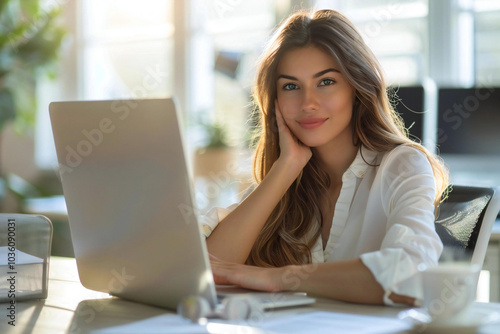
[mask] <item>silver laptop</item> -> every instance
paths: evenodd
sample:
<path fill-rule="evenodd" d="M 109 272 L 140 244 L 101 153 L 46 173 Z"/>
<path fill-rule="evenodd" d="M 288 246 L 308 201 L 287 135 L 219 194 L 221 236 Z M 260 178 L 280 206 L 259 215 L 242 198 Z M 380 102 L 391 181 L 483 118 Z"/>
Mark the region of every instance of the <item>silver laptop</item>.
<path fill-rule="evenodd" d="M 189 295 L 197 295 L 205 297 L 213 307 L 217 304 L 217 296 L 204 239 L 200 231 L 195 213 L 190 178 L 187 167 L 176 107 L 173 99 L 146 99 L 140 100 L 80 101 L 76 102 L 52 102 L 49 107 L 64 194 L 67 206 L 70 228 L 80 279 L 85 287 L 127 299 L 167 308 L 174 309 L 182 298 Z M 314 302 L 313 298 L 305 296 L 274 294 L 257 294 L 266 301 L 264 308 L 301 305 Z"/>

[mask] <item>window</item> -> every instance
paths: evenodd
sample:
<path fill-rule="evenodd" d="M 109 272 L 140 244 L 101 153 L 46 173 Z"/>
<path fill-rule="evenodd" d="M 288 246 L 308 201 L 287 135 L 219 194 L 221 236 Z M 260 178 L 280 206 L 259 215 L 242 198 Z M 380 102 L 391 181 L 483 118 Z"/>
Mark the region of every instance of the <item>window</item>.
<path fill-rule="evenodd" d="M 500 44 L 498 43 L 500 39 L 500 2 L 495 0 L 476 0 L 474 4 L 475 18 L 475 35 L 476 39 L 475 44 L 475 57 L 476 85 L 498 86 L 500 83 Z"/>
<path fill-rule="evenodd" d="M 400 85 L 409 85 L 421 82 L 428 73 L 428 65 L 426 60 L 427 48 L 427 26 L 428 6 L 426 0 L 410 0 L 394 1 L 378 0 L 374 1 L 318 0 L 315 7 L 320 8 L 329 8 L 337 10 L 348 17 L 356 26 L 366 42 L 377 57 L 384 70 L 389 84 Z"/>
<path fill-rule="evenodd" d="M 71 52 L 66 57 L 72 60 L 64 65 L 56 87 L 50 85 L 41 85 L 39 94 L 42 108 L 37 126 L 36 155 L 37 164 L 42 168 L 54 169 L 57 165 L 47 109 L 48 103 L 53 100 L 93 100 L 176 96 L 187 119 L 186 145 L 190 153 L 200 144 L 201 133 L 195 125 L 202 117 L 225 122 L 233 143 L 242 144 L 246 130 L 250 84 L 252 80 L 253 63 L 267 39 L 274 24 L 274 1 L 203 0 L 143 0 L 139 2 L 135 0 L 76 0 L 65 3 L 65 12 L 71 25 Z M 217 53 L 230 51 L 243 55 L 238 63 L 238 73 L 233 79 L 213 70 Z M 65 94 L 57 94 L 62 90 L 71 90 Z"/>
<path fill-rule="evenodd" d="M 244 145 L 244 135 L 247 131 L 250 108 L 249 104 L 250 92 L 255 73 L 255 63 L 269 37 L 271 31 L 275 24 L 274 7 L 274 1 L 261 0 L 247 1 L 233 1 L 209 0 L 209 18 L 207 24 L 207 36 L 212 42 L 212 49 L 207 51 L 215 54 L 214 66 L 215 64 L 215 71 L 212 78 L 214 86 L 213 104 L 208 112 L 213 121 L 224 123 L 229 132 L 230 141 L 236 145 Z M 220 63 L 225 59 L 224 55 L 233 55 L 234 66 L 229 73 L 221 68 Z"/>
<path fill-rule="evenodd" d="M 45 169 L 51 169 L 57 167 L 57 162 L 47 109 L 48 104 L 53 100 L 92 100 L 161 97 L 173 95 L 174 59 L 173 45 L 174 31 L 173 15 L 174 0 L 143 0 L 139 2 L 134 0 L 76 0 L 67 2 L 63 7 L 71 36 L 69 48 L 62 58 L 58 82 L 44 82 L 39 85 L 39 114 L 37 125 L 35 159 L 38 166 Z"/>
<path fill-rule="evenodd" d="M 87 0 L 81 2 L 81 26 L 82 36 L 80 45 L 82 58 L 81 85 L 81 99 L 135 98 L 158 97 L 172 95 L 173 73 L 173 35 L 174 31 L 173 20 L 173 1 L 143 0 L 139 2 L 133 0 Z"/>
<path fill-rule="evenodd" d="M 72 23 L 73 39 L 72 63 L 64 60 L 58 89 L 41 85 L 39 119 L 37 125 L 36 153 L 37 163 L 43 168 L 54 168 L 56 162 L 47 110 L 48 102 L 57 99 L 98 99 L 176 96 L 185 103 L 184 108 L 189 117 L 188 148 L 192 150 L 202 143 L 203 137 L 195 124 L 201 120 L 224 122 L 233 143 L 243 146 L 248 123 L 250 89 L 254 78 L 256 60 L 276 23 L 276 15 L 292 10 L 282 6 L 300 1 L 181 0 L 75 0 L 65 2 Z M 497 41 L 500 34 L 500 3 L 495 0 L 447 0 L 431 2 L 427 0 L 375 0 L 371 1 L 351 0 L 311 0 L 304 2 L 318 8 L 332 8 L 340 11 L 353 21 L 382 64 L 389 84 L 403 86 L 421 83 L 425 77 L 445 78 L 437 84 L 472 85 L 474 76 L 478 85 L 500 85 L 500 47 Z M 236 56 L 233 70 L 228 72 L 217 66 L 218 57 L 223 54 Z M 463 13 L 470 14 L 474 22 L 466 25 L 458 24 Z M 455 29 L 457 24 L 468 31 L 467 36 Z M 473 41 L 457 47 L 457 40 Z M 446 19 L 454 24 L 439 26 Z M 59 91 L 72 91 L 58 97 Z M 475 44 L 475 51 L 466 52 Z M 444 59 L 435 61 L 442 54 Z"/>
<path fill-rule="evenodd" d="M 203 1 L 205 14 L 203 22 L 195 21 L 197 25 L 193 27 L 192 50 L 192 88 L 191 97 L 194 102 L 189 121 L 191 125 L 188 145 L 193 151 L 206 143 L 206 136 L 203 136 L 203 123 L 215 123 L 225 130 L 229 144 L 240 149 L 245 149 L 249 127 L 251 86 L 254 79 L 256 62 L 275 24 L 275 1 L 261 0 L 248 1 L 238 0 L 207 0 Z M 208 159 L 206 154 L 194 154 L 193 161 L 197 193 L 197 202 L 199 209 L 203 211 L 215 206 L 227 206 L 237 201 L 251 177 L 251 154 L 248 152 L 240 153 L 237 149 L 235 154 L 217 156 L 218 163 L 209 171 L 197 167 Z"/>

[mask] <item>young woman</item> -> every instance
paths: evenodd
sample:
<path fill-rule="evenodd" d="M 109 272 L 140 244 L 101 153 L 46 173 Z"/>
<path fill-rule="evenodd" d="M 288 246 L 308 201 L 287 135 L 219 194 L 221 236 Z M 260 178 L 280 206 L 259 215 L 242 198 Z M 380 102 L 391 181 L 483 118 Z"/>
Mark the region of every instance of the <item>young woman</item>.
<path fill-rule="evenodd" d="M 402 122 L 391 106 L 380 65 L 355 28 L 344 16 L 333 10 L 322 10 L 312 13 L 300 12 L 289 17 L 276 32 L 260 62 L 255 89 L 255 98 L 261 113 L 261 131 L 254 162 L 254 170 L 257 186 L 240 204 L 228 210 L 218 210 L 212 220 L 206 219 L 203 224 L 215 280 L 218 284 L 234 284 L 253 289 L 269 291 L 297 290 L 345 301 L 376 304 L 411 304 L 420 296 L 416 276 L 419 264 L 436 265 L 443 246 L 434 229 L 435 210 L 447 185 L 447 173 L 440 161 L 420 145 L 408 139 Z"/>

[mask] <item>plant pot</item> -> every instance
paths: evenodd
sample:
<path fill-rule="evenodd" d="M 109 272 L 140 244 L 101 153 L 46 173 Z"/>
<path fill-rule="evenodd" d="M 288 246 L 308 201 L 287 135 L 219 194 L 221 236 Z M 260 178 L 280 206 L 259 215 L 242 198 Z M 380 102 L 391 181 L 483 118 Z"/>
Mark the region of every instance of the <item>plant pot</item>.
<path fill-rule="evenodd" d="M 195 177 L 211 177 L 219 174 L 222 172 L 234 176 L 237 154 L 236 149 L 224 147 L 222 148 L 202 148 L 195 151 L 193 168 Z"/>

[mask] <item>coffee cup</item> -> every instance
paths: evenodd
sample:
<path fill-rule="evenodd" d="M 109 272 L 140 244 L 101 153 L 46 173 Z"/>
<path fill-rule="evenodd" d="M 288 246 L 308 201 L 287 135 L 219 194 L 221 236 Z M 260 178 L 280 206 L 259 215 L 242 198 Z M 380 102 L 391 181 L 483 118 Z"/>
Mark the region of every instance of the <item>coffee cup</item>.
<path fill-rule="evenodd" d="M 421 271 L 423 294 L 423 308 L 435 323 L 455 322 L 460 322 L 466 319 L 470 308 L 475 299 L 477 283 L 480 270 L 480 266 L 468 263 L 454 262 L 448 263 L 440 263 L 438 266 L 427 268 Z"/>

